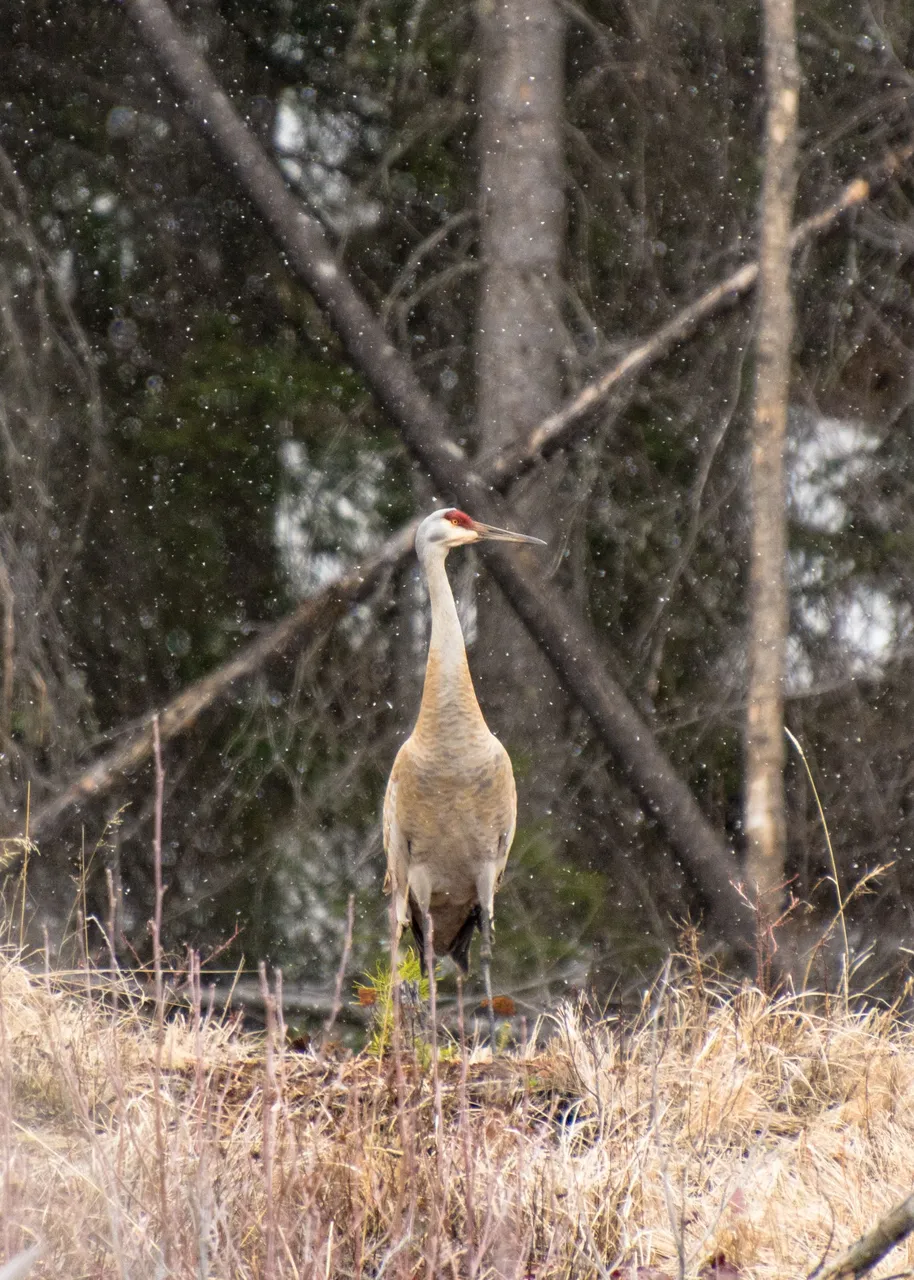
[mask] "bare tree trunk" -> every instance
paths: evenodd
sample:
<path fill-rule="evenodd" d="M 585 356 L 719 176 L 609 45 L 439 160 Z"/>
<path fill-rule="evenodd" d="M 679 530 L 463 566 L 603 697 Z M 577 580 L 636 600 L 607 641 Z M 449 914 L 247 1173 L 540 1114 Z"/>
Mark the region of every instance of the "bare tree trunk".
<path fill-rule="evenodd" d="M 564 98 L 564 20 L 556 0 L 478 0 L 478 16 L 481 52 L 478 113 L 480 245 L 481 274 L 476 341 L 477 413 L 475 445 L 483 466 L 522 445 L 533 425 L 558 408 L 562 392 L 560 302 L 560 275 L 565 233 L 563 142 Z M 500 592 L 483 582 L 480 602 L 480 645 L 474 670 L 495 731 L 510 745 L 536 743 L 533 769 L 521 781 L 521 811 L 535 818 L 551 811 L 567 757 L 557 710 L 566 702 L 548 662 Z M 563 459 L 538 470 L 514 497 L 519 524 L 547 539 L 553 547 L 560 545 L 562 504 L 553 498 Z"/>
<path fill-rule="evenodd" d="M 453 441 L 447 416 L 434 404 L 341 269 L 317 223 L 305 213 L 214 80 L 211 71 L 171 15 L 163 0 L 125 0 L 124 7 L 178 86 L 189 108 L 288 257 L 290 267 L 311 291 L 336 328 L 350 355 L 399 429 L 408 448 L 428 472 L 438 491 L 468 504 L 485 520 L 504 525 L 510 517 L 495 503 L 492 488 L 482 483 Z M 546 654 L 567 691 L 587 710 L 601 739 L 621 765 L 633 789 L 657 815 L 675 852 L 702 888 L 722 936 L 741 952 L 750 938 L 743 904 L 730 878 L 733 859 L 725 842 L 706 820 L 684 782 L 679 778 L 651 731 L 604 668 L 595 634 L 547 579 L 523 565 L 521 556 L 509 560 L 494 543 L 487 558 L 502 588 Z"/>
<path fill-rule="evenodd" d="M 368 596 L 385 574 L 397 568 L 411 554 L 416 521 L 393 534 L 370 559 L 326 585 L 210 674 L 184 690 L 158 712 L 163 742 L 190 730 L 208 707 L 226 695 L 236 683 L 255 673 L 268 658 L 311 639 L 318 627 L 332 625 L 336 609 L 348 607 L 356 600 Z M 729 303 L 734 303 L 757 281 L 758 263 L 750 263 L 712 288 L 632 348 L 558 412 L 547 416 L 528 434 L 522 446 L 496 458 L 481 474 L 483 485 L 501 493 L 553 450 L 569 446 L 585 415 L 609 391 L 665 355 L 674 342 L 688 340 L 701 321 Z M 98 798 L 118 785 L 126 774 L 148 760 L 152 748 L 151 711 L 141 718 L 143 726 L 73 779 L 55 797 L 31 813 L 30 831 L 35 838 L 46 833 L 69 809 L 77 810 L 88 797 Z M 794 228 L 792 248 L 816 235 L 833 229 L 843 212 L 865 201 L 914 150 L 911 145 L 881 160 L 871 183 L 859 177 L 845 187 L 836 200 Z"/>
<path fill-rule="evenodd" d="M 482 45 L 479 111 L 481 238 L 482 277 L 477 342 L 478 445 L 485 460 L 523 442 L 532 425 L 557 406 L 561 390 L 558 286 L 564 239 L 564 204 L 562 151 L 564 23 L 555 0 L 479 0 Z"/>
<path fill-rule="evenodd" d="M 796 132 L 799 84 L 793 0 L 764 0 L 765 62 L 768 99 L 761 220 L 760 292 L 751 465 L 752 534 L 751 538 L 748 700 L 746 735 L 746 798 L 747 876 L 766 914 L 776 910 L 775 893 L 784 880 L 786 822 L 783 777 L 785 750 L 783 723 L 783 690 L 788 619 L 786 571 L 786 493 L 784 460 L 793 318 L 790 287 L 791 221 L 796 178 Z"/>
<path fill-rule="evenodd" d="M 616 390 L 632 380 L 671 351 L 678 344 L 689 341 L 700 329 L 701 324 L 729 307 L 734 307 L 758 283 L 759 261 L 752 261 L 742 266 L 675 313 L 669 320 L 629 347 L 625 354 L 554 412 L 547 412 L 519 445 L 497 457 L 485 471 L 486 480 L 502 494 L 522 476 L 556 452 L 572 446 L 583 429 L 589 413 Z M 914 155 L 914 144 L 908 143 L 885 154 L 864 175 L 852 179 L 830 202 L 795 226 L 790 237 L 791 253 L 817 236 L 833 231 L 847 212 L 859 207 L 884 187 Z"/>
<path fill-rule="evenodd" d="M 32 812 L 28 834 L 35 839 L 42 837 L 71 809 L 78 813 L 84 803 L 108 792 L 127 774 L 149 760 L 153 746 L 153 720 L 158 721 L 160 741 L 164 743 L 188 731 L 208 708 L 225 696 L 233 686 L 259 670 L 268 659 L 301 645 L 335 624 L 359 600 L 369 597 L 381 580 L 412 552 L 417 521 L 413 521 L 388 539 L 375 556 L 302 601 L 297 608 L 264 631 L 228 661 L 189 686 L 157 712 L 150 712 L 134 732 L 118 735 L 121 741 L 73 779 L 56 795 Z"/>

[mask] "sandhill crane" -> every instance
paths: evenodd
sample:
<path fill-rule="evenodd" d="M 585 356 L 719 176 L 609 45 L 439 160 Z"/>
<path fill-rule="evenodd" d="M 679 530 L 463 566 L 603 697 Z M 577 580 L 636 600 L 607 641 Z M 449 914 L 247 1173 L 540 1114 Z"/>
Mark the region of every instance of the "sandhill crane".
<path fill-rule="evenodd" d="M 490 973 L 494 896 L 505 867 L 516 827 L 516 790 L 508 752 L 487 727 L 475 695 L 456 607 L 445 568 L 445 559 L 452 547 L 488 540 L 545 545 L 542 540 L 479 523 L 456 508 L 435 511 L 418 526 L 415 548 L 428 586 L 432 624 L 423 692 L 416 726 L 396 756 L 385 795 L 382 830 L 387 861 L 386 891 L 392 893 L 398 933 L 410 922 L 424 967 L 427 920 L 431 920 L 435 954 L 451 956 L 464 975 L 468 972 L 468 955 L 475 927 L 482 934 L 481 959 L 493 1047 L 495 1026 Z"/>

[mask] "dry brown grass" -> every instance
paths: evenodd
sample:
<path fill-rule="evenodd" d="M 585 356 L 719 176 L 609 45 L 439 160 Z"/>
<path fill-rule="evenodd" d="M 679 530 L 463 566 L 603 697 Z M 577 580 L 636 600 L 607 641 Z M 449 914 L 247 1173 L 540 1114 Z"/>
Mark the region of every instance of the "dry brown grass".
<path fill-rule="evenodd" d="M 492 1060 L 479 1048 L 441 1060 L 438 1101 L 428 1072 L 405 1052 L 401 1060 L 291 1052 L 276 1034 L 246 1034 L 209 1016 L 194 998 L 162 1022 L 144 1015 L 126 980 L 116 1008 L 85 975 L 41 975 L 10 954 L 0 956 L 0 1158 L 3 1174 L 0 1263 L 39 1238 L 45 1250 L 32 1275 L 55 1277 L 420 1277 L 600 1277 L 626 1261 L 692 1277 L 721 1255 L 748 1276 L 804 1276 L 827 1251 L 833 1257 L 911 1189 L 914 1148 L 914 1033 L 889 1010 L 852 1009 L 807 998 L 769 998 L 754 989 L 712 990 L 697 971 L 658 985 L 631 1027 L 563 1008 L 537 1046 Z M 914 1248 L 908 1241 L 881 1268 L 896 1273 L 914 1264 Z"/>

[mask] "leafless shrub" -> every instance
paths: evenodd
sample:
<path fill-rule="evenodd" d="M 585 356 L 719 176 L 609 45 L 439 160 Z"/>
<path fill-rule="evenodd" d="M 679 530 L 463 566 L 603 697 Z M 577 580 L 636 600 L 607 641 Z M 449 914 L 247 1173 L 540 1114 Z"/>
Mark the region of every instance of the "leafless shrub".
<path fill-rule="evenodd" d="M 70 259 L 33 221 L 25 193 L 8 155 L 0 149 L 0 229 L 5 247 L 0 263 L 0 563 L 0 795 L 7 811 L 23 812 L 29 783 L 39 792 L 73 765 L 94 729 L 92 710 L 73 645 L 73 631 L 66 618 L 74 579 L 79 573 L 85 531 L 102 476 L 103 416 L 96 367 L 85 336 L 69 302 Z"/>

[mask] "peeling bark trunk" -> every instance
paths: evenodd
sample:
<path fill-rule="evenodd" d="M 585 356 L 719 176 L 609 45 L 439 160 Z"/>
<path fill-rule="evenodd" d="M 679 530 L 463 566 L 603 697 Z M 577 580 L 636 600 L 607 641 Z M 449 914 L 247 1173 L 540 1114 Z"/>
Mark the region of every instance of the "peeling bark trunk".
<path fill-rule="evenodd" d="M 189 112 L 233 171 L 242 188 L 289 259 L 289 264 L 326 312 L 354 361 L 399 429 L 406 445 L 428 472 L 438 492 L 466 504 L 487 522 L 506 525 L 512 517 L 494 501 L 493 489 L 478 478 L 452 440 L 448 419 L 428 396 L 341 269 L 318 225 L 303 211 L 215 81 L 209 69 L 160 0 L 125 0 L 125 6 L 186 100 Z M 705 819 L 690 792 L 620 688 L 605 671 L 592 628 L 569 607 L 562 593 L 542 575 L 525 570 L 516 558 L 491 556 L 498 580 L 546 653 L 565 688 L 590 714 L 599 735 L 613 756 L 618 758 L 635 792 L 656 812 L 674 851 L 702 888 L 721 935 L 742 953 L 750 936 L 743 904 L 730 879 L 731 855 L 726 843 Z"/>
<path fill-rule="evenodd" d="M 332 624 L 333 612 L 339 602 L 349 608 L 355 600 L 369 596 L 381 578 L 412 555 L 416 521 L 390 537 L 377 554 L 316 592 L 221 666 L 185 690 L 158 712 L 163 742 L 192 729 L 201 713 L 286 647 L 312 641 L 317 627 Z M 482 483 L 493 491 L 502 492 L 552 450 L 569 446 L 585 415 L 612 388 L 664 356 L 675 341 L 687 341 L 701 321 L 728 304 L 733 305 L 756 283 L 758 263 L 750 263 L 711 289 L 631 349 L 557 413 L 546 418 L 528 435 L 522 447 L 499 457 L 482 473 Z M 95 761 L 91 767 L 72 779 L 62 792 L 31 814 L 31 834 L 37 838 L 51 828 L 68 809 L 78 811 L 87 796 L 99 797 L 120 784 L 131 771 L 148 760 L 152 750 L 151 711 L 140 718 L 144 726 L 137 734 Z M 870 180 L 856 178 L 844 188 L 839 198 L 797 226 L 792 235 L 792 249 L 815 235 L 833 230 L 843 212 L 866 201 L 914 151 L 911 145 L 882 159 Z"/>
<path fill-rule="evenodd" d="M 479 116 L 482 285 L 478 323 L 478 445 L 484 459 L 523 442 L 532 425 L 558 405 L 561 388 L 560 364 L 559 275 L 564 239 L 564 203 L 562 147 L 563 95 L 563 21 L 555 0 L 482 0 L 479 8 L 482 45 Z"/>
<path fill-rule="evenodd" d="M 785 654 L 788 622 L 786 570 L 786 493 L 784 460 L 793 318 L 790 287 L 791 221 L 796 178 L 796 133 L 799 85 L 793 0 L 764 0 L 766 80 L 768 99 L 761 219 L 760 293 L 751 459 L 751 501 L 752 515 L 746 743 L 745 825 L 747 844 L 747 876 L 766 915 L 776 911 L 775 895 L 784 878 L 786 823 L 783 777 L 785 750 L 783 722 Z"/>
<path fill-rule="evenodd" d="M 480 0 L 478 7 L 480 50 L 478 145 L 479 149 L 480 289 L 476 339 L 477 407 L 475 442 L 477 458 L 484 467 L 523 444 L 534 424 L 559 407 L 562 392 L 560 290 L 565 227 L 563 143 L 564 99 L 564 19 L 556 0 Z M 548 663 L 499 591 L 483 586 L 480 602 L 480 645 L 474 667 L 481 696 L 494 729 L 511 745 L 530 744 L 534 767 L 520 782 L 520 810 L 527 818 L 547 814 L 562 783 L 568 755 L 560 730 L 564 698 Z M 545 538 L 553 551 L 560 545 L 564 504 L 554 497 L 566 462 L 560 458 L 540 469 L 514 495 L 518 523 Z M 527 673 L 523 683 L 516 680 L 517 669 Z"/>

